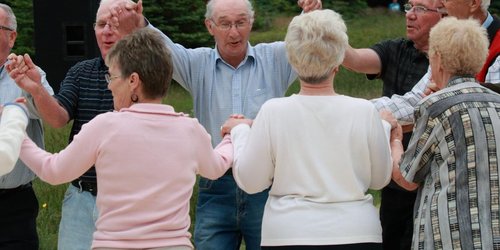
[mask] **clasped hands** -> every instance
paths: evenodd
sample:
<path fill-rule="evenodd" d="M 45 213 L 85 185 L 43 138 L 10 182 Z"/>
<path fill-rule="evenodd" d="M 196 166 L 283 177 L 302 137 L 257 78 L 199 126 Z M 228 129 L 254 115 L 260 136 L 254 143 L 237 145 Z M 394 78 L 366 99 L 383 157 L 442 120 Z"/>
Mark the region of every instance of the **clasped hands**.
<path fill-rule="evenodd" d="M 390 142 L 392 162 L 393 162 L 391 178 L 400 186 L 407 190 L 414 190 L 420 186 L 416 183 L 406 181 L 401 172 L 400 167 L 400 163 L 404 150 L 402 142 L 403 136 L 403 127 L 399 124 L 390 111 L 383 110 L 379 112 L 381 117 L 384 121 L 385 120 L 391 124 Z"/>
<path fill-rule="evenodd" d="M 230 115 L 230 116 L 221 127 L 220 129 L 221 131 L 221 135 L 223 138 L 226 134 L 230 134 L 232 129 L 238 125 L 241 124 L 246 124 L 250 126 L 252 126 L 253 120 L 251 119 L 246 119 L 244 115 L 240 114 L 232 114 L 234 115 Z"/>

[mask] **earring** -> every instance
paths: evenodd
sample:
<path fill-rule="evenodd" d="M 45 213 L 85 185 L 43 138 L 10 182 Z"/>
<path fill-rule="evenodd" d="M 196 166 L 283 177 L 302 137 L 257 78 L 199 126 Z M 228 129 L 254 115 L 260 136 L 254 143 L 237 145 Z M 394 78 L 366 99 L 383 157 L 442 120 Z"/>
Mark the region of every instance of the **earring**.
<path fill-rule="evenodd" d="M 131 100 L 133 103 L 137 103 L 139 98 L 138 97 L 134 92 L 131 96 Z"/>

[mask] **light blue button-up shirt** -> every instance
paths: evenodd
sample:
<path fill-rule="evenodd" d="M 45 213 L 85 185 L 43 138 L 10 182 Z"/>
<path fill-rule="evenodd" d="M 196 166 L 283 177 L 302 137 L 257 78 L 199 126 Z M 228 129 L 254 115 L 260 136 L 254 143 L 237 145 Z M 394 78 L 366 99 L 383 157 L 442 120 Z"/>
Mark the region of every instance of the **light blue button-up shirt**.
<path fill-rule="evenodd" d="M 39 146 L 43 148 L 44 144 L 43 131 L 42 123 L 34 107 L 31 96 L 16 85 L 15 81 L 10 77 L 2 65 L 0 72 L 0 104 L 2 105 L 8 102 L 12 102 L 17 98 L 23 96 L 27 98 L 30 118 L 26 131 L 28 136 Z M 35 174 L 28 168 L 25 165 L 21 160 L 18 160 L 13 170 L 9 173 L 0 177 L 0 189 L 7 189 L 14 188 L 27 183 L 31 181 L 35 178 Z M 47 81 L 45 72 L 38 68 L 42 76 L 42 84 L 49 93 L 51 95 L 53 95 L 53 90 Z"/>
<path fill-rule="evenodd" d="M 243 61 L 235 68 L 224 61 L 215 48 L 205 48 L 187 49 L 181 45 L 173 43 L 167 36 L 163 35 L 164 39 L 172 54 L 174 69 L 173 78 L 182 86 L 189 91 L 193 98 L 194 115 L 212 136 L 212 144 L 216 145 L 221 141 L 220 128 L 231 114 L 242 114 L 251 119 L 255 118 L 262 104 L 270 98 L 283 97 L 289 87 L 297 77 L 296 73 L 288 62 L 284 42 L 262 43 L 255 46 L 248 45 L 247 53 Z"/>

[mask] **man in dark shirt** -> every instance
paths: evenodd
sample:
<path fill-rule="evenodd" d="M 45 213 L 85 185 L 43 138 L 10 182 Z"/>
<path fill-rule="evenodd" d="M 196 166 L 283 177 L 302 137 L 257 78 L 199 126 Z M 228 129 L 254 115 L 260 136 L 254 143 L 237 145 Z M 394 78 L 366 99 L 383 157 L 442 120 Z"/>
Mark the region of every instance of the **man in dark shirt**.
<path fill-rule="evenodd" d="M 406 30 L 407 38 L 402 38 L 384 41 L 367 48 L 356 49 L 350 48 L 346 51 L 346 55 L 343 65 L 354 71 L 367 74 L 368 79 L 379 78 L 383 80 L 383 95 L 389 97 L 395 94 L 402 95 L 411 90 L 414 85 L 427 73 L 429 63 L 426 55 L 430 30 L 442 17 L 441 11 L 443 6 L 440 0 L 411 0 L 405 5 L 406 19 Z M 416 193 L 403 190 L 396 184 L 392 182 L 383 189 L 380 210 L 383 233 L 383 246 L 385 250 L 392 249 L 410 249 L 413 230 L 413 209 Z M 406 132 L 403 142 L 405 149 L 412 134 Z"/>

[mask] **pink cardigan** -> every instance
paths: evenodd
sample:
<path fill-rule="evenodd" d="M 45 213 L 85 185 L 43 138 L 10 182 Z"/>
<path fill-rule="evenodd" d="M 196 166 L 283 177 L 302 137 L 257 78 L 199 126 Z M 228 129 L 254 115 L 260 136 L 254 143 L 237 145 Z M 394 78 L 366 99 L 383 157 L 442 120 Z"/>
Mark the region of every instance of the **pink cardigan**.
<path fill-rule="evenodd" d="M 95 164 L 97 175 L 98 188 L 97 205 L 100 213 L 96 225 L 92 247 L 117 248 L 149 248 L 184 245 L 191 246 L 189 228 L 190 224 L 189 211 L 189 202 L 197 174 L 212 179 L 220 178 L 231 165 L 233 158 L 233 150 L 229 135 L 225 137 L 215 150 L 212 148 L 210 136 L 197 120 L 175 112 L 171 106 L 156 104 L 136 104 L 128 108 L 99 115 L 83 126 L 81 131 L 67 147 L 59 153 L 51 154 L 40 149 L 28 139 L 22 145 L 21 159 L 43 180 L 52 184 L 66 183 L 78 177 Z"/>

